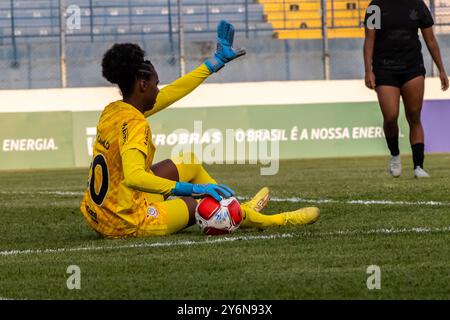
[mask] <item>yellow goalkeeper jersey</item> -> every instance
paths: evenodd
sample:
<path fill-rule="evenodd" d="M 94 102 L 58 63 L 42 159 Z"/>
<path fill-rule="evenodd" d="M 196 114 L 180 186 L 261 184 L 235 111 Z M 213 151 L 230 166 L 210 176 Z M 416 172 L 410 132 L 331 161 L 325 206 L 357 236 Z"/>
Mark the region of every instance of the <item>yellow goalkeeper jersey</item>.
<path fill-rule="evenodd" d="M 206 66 L 202 65 L 187 75 L 162 89 L 158 95 L 154 108 L 144 115 L 131 105 L 121 101 L 117 101 L 110 104 L 103 110 L 97 128 L 97 134 L 93 149 L 93 158 L 89 174 L 89 183 L 80 207 L 81 211 L 91 226 L 100 234 L 110 237 L 132 235 L 145 218 L 147 211 L 147 205 L 144 192 L 129 188 L 125 183 L 121 156 L 127 150 L 136 149 L 142 152 L 146 157 L 145 169 L 149 172 L 154 159 L 155 147 L 152 141 L 152 134 L 148 123 L 145 117 L 162 110 L 189 93 L 204 81 L 210 73 Z M 167 191 L 167 186 L 155 186 L 155 190 Z"/>

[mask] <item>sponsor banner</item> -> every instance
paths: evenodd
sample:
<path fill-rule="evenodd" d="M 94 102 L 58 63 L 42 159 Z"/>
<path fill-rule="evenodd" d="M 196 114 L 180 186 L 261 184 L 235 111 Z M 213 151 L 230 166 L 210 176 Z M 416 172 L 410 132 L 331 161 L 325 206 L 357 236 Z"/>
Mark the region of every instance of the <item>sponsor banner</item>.
<path fill-rule="evenodd" d="M 92 146 L 95 140 L 96 136 L 96 128 L 101 112 L 99 111 L 89 111 L 85 112 L 74 112 L 72 117 L 73 123 L 72 127 L 73 129 L 74 155 L 75 167 L 86 167 L 90 166 L 91 159 L 92 153 Z"/>
<path fill-rule="evenodd" d="M 388 151 L 385 142 L 382 127 L 382 115 L 376 102 L 355 102 L 350 103 L 286 105 L 179 108 L 170 108 L 148 119 L 152 130 L 152 138 L 157 150 L 155 161 L 163 160 L 180 151 L 193 151 L 201 161 L 213 163 L 235 163 L 239 161 L 274 157 L 278 154 L 280 159 L 386 155 Z M 96 138 L 96 127 L 101 111 L 69 111 L 62 112 L 1 113 L 2 125 L 0 129 L 0 169 L 79 167 L 89 167 L 91 159 L 92 145 Z M 450 110 L 449 101 L 426 101 L 424 105 L 423 118 L 428 152 L 450 152 L 449 132 Z M 399 123 L 401 133 L 400 138 L 400 146 L 402 153 L 410 153 L 407 122 L 402 107 Z M 237 152 L 243 147 L 244 153 Z"/>
<path fill-rule="evenodd" d="M 5 113 L 1 114 L 0 140 L 0 169 L 17 169 L 74 167 L 73 154 L 72 127 L 71 112 L 38 112 L 36 113 Z"/>
<path fill-rule="evenodd" d="M 240 107 L 168 110 L 150 119 L 155 144 L 160 155 L 168 156 L 172 148 L 179 143 L 184 143 L 182 134 L 177 134 L 178 128 L 185 128 L 190 132 L 199 131 L 201 141 L 222 144 L 223 155 L 226 155 L 226 129 L 235 129 L 235 142 L 257 143 L 264 142 L 279 142 L 279 154 L 281 159 L 374 155 L 387 153 L 381 125 L 382 121 L 380 112 L 376 103 L 350 103 L 345 104 L 278 105 L 274 106 Z M 202 130 L 195 130 L 195 121 L 202 121 Z M 203 160 L 208 160 L 207 152 L 203 148 Z M 401 121 L 402 132 L 406 131 L 406 123 Z M 404 135 L 402 135 L 402 145 L 404 146 Z M 189 140 L 197 141 L 190 136 Z"/>
<path fill-rule="evenodd" d="M 186 108 L 168 109 L 149 118 L 153 141 L 157 149 L 155 161 L 165 159 L 182 149 L 194 152 L 200 160 L 212 163 L 232 163 L 237 160 L 247 160 L 254 158 L 255 154 L 250 154 L 250 144 L 256 144 L 256 153 L 256 157 L 273 157 L 276 150 L 270 150 L 270 143 L 279 143 L 279 155 L 281 159 L 384 155 L 388 153 L 382 128 L 382 117 L 377 102 L 359 103 L 291 105 L 223 107 L 207 108 Z M 75 159 L 76 166 L 89 166 L 91 146 L 96 136 L 96 126 L 100 112 L 76 112 L 73 116 Z M 401 131 L 400 146 L 406 153 L 410 152 L 407 124 L 403 113 L 399 121 Z M 244 159 L 237 152 L 238 144 L 244 144 L 245 154 Z M 269 150 L 260 151 L 262 144 L 269 144 Z"/>
<path fill-rule="evenodd" d="M 422 121 L 425 133 L 425 152 L 436 153 L 450 152 L 450 100 L 430 100 L 424 102 L 424 105 L 422 115 Z"/>

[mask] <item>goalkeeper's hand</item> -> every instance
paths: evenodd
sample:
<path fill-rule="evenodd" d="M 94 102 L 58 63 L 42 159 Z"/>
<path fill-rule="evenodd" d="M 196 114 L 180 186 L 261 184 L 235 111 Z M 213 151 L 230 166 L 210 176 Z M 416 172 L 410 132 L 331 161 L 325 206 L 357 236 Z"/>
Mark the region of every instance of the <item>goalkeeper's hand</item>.
<path fill-rule="evenodd" d="M 234 191 L 228 187 L 224 185 L 210 184 L 194 184 L 183 182 L 177 182 L 175 187 L 172 191 L 172 194 L 176 196 L 190 196 L 199 198 L 200 197 L 204 197 L 208 195 L 211 196 L 218 201 L 220 201 L 224 198 L 228 198 L 236 194 Z"/>
<path fill-rule="evenodd" d="M 246 52 L 243 48 L 235 49 L 233 48 L 234 34 L 234 26 L 226 21 L 222 20 L 218 25 L 217 29 L 217 33 L 218 39 L 217 48 L 214 57 L 205 61 L 205 64 L 212 74 L 213 73 L 218 71 L 225 66 L 225 64 L 237 58 L 246 54 Z"/>

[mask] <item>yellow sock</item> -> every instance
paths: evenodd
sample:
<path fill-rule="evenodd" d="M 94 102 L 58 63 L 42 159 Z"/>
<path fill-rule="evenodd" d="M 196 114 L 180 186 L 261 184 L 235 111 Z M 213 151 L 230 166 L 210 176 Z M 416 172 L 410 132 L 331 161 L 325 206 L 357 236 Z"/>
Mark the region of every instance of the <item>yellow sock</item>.
<path fill-rule="evenodd" d="M 166 234 L 172 234 L 184 229 L 188 226 L 189 220 L 189 211 L 188 207 L 185 202 L 181 199 L 176 199 L 172 200 L 164 201 L 157 204 L 163 210 L 167 217 L 167 227 Z"/>
<path fill-rule="evenodd" d="M 217 182 L 213 179 L 199 162 L 193 153 L 187 153 L 175 158 L 172 158 L 172 160 L 175 164 L 177 168 L 180 182 L 188 182 L 196 184 L 207 184 L 212 183 L 216 184 Z"/>
<path fill-rule="evenodd" d="M 240 227 L 265 227 L 285 225 L 285 221 L 284 217 L 280 214 L 270 215 L 266 215 L 259 213 L 245 205 L 240 205 L 243 212 L 243 220 Z"/>

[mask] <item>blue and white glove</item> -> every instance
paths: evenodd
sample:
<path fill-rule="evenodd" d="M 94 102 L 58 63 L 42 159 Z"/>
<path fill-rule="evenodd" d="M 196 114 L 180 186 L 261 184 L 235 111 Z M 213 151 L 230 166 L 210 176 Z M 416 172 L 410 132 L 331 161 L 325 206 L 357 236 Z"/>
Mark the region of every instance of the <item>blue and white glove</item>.
<path fill-rule="evenodd" d="M 212 74 L 213 73 L 218 71 L 225 66 L 225 64 L 237 58 L 246 54 L 245 50 L 241 48 L 237 49 L 233 49 L 234 34 L 235 30 L 233 25 L 226 21 L 223 20 L 218 23 L 217 32 L 218 39 L 217 48 L 214 57 L 205 61 L 205 64 Z"/>
<path fill-rule="evenodd" d="M 200 197 L 204 197 L 208 195 L 211 196 L 218 201 L 220 201 L 224 198 L 228 198 L 236 194 L 234 191 L 228 187 L 224 185 L 210 184 L 195 184 L 183 182 L 177 182 L 175 187 L 172 191 L 172 194 L 176 196 L 190 196 L 199 198 Z"/>

